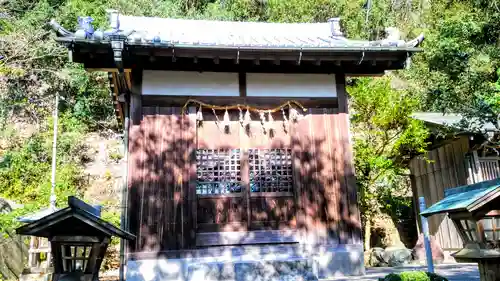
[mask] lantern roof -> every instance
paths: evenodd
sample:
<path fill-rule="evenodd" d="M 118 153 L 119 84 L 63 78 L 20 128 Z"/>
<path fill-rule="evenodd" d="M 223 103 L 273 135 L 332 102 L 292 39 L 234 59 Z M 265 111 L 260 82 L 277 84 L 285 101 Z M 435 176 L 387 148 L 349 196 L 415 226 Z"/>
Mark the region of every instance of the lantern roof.
<path fill-rule="evenodd" d="M 68 207 L 50 213 L 45 216 L 22 226 L 16 229 L 17 234 L 42 237 L 65 236 L 105 236 L 109 237 L 114 236 L 129 240 L 135 239 L 135 236 L 105 221 L 98 216 L 98 212 L 95 208 L 76 198 L 71 195 L 68 199 Z"/>
<path fill-rule="evenodd" d="M 445 195 L 446 196 L 443 200 L 439 201 L 420 214 L 426 217 L 436 214 L 445 213 L 462 212 L 460 211 L 472 212 L 477 210 L 486 204 L 499 197 L 500 195 L 500 179 L 494 179 L 496 180 L 485 181 L 478 183 L 459 187 L 448 190 Z"/>

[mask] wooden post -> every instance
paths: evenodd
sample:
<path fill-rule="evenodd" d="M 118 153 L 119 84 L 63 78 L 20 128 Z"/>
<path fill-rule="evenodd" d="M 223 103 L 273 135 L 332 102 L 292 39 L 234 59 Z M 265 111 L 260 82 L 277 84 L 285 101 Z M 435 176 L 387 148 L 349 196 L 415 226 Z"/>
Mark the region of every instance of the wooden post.
<path fill-rule="evenodd" d="M 499 259 L 496 259 L 492 261 L 485 260 L 481 260 L 478 262 L 478 266 L 480 275 L 480 280 L 483 281 L 496 281 L 500 280 L 500 264 L 498 260 Z"/>
<path fill-rule="evenodd" d="M 473 166 L 475 166 L 474 172 L 475 174 L 476 183 L 484 181 L 483 176 L 482 169 L 480 164 L 479 157 L 476 149 L 472 153 L 472 163 L 474 163 Z"/>

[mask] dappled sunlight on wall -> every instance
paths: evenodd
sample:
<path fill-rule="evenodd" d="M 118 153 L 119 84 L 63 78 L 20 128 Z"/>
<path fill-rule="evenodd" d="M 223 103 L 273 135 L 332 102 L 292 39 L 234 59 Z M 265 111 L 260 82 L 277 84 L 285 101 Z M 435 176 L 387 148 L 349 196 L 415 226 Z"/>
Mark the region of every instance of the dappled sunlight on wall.
<path fill-rule="evenodd" d="M 161 255 L 166 251 L 184 249 L 183 256 L 200 256 L 199 251 L 188 251 L 196 247 L 196 233 L 200 231 L 200 207 L 196 192 L 196 149 L 200 147 L 227 149 L 250 147 L 262 149 L 291 149 L 292 156 L 293 194 L 289 197 L 252 197 L 247 202 L 245 197 L 225 197 L 219 200 L 204 200 L 207 209 L 215 215 L 222 216 L 223 228 L 209 231 L 241 232 L 238 241 L 254 241 L 258 238 L 259 232 L 252 233 L 247 230 L 282 230 L 273 243 L 284 242 L 289 237 L 303 245 L 311 245 L 311 251 L 318 245 L 359 244 L 361 228 L 356 203 L 356 191 L 354 181 L 348 132 L 347 114 L 338 114 L 335 109 L 310 109 L 306 116 L 285 131 L 279 115 L 274 116 L 274 135 L 265 134 L 259 131 L 259 121 L 251 124 L 253 135 L 246 135 L 236 116 L 231 116 L 231 133 L 222 134 L 207 114 L 203 127 L 197 128 L 193 115 L 181 116 L 179 107 L 143 107 L 143 119 L 131 127 L 129 153 L 129 230 L 137 236 L 136 244 L 129 247 L 131 252 L 140 252 Z M 251 254 L 246 250 L 241 253 L 223 247 L 204 249 L 214 257 Z M 248 177 L 242 174 L 243 187 L 248 189 Z M 239 208 L 239 203 L 243 209 L 239 211 L 231 210 L 231 206 Z M 259 223 L 248 223 L 248 215 Z M 296 253 L 283 253 L 288 255 L 301 255 L 300 251 Z M 205 219 L 215 222 L 216 218 L 212 216 Z M 259 257 L 267 254 L 258 249 Z M 280 255 L 274 251 L 269 255 Z M 247 203 L 250 207 L 247 215 Z"/>

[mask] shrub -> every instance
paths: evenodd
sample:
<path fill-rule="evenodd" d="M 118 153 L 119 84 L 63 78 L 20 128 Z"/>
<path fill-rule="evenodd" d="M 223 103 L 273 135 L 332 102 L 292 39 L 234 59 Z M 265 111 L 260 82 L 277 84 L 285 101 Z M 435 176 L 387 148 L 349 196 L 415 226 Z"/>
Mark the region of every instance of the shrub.
<path fill-rule="evenodd" d="M 388 275 L 383 278 L 379 278 L 379 281 L 447 281 L 449 280 L 444 277 L 440 276 L 434 273 L 425 272 L 421 271 L 406 271 L 408 272 L 396 273 L 392 273 Z"/>

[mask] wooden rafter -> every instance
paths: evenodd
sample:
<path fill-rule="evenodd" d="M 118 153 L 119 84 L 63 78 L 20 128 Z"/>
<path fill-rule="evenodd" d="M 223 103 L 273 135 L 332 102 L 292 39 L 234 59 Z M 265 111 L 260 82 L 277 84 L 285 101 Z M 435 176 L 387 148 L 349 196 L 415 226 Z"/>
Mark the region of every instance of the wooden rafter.
<path fill-rule="evenodd" d="M 115 113 L 119 123 L 122 123 L 124 119 L 122 108 L 119 101 L 118 96 L 119 96 L 118 81 L 117 72 L 109 72 L 108 75 L 110 79 L 110 88 L 112 92 L 113 102 L 115 110 Z"/>

